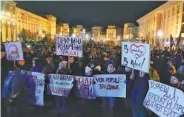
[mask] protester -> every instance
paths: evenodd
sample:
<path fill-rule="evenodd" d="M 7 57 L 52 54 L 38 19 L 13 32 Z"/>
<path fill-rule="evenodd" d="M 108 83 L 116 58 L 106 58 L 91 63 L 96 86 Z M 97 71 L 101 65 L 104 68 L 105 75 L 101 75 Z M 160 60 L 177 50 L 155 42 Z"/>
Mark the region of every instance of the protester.
<path fill-rule="evenodd" d="M 7 111 L 8 109 L 8 117 L 24 117 L 25 111 L 26 113 L 26 108 L 29 102 L 27 97 L 28 91 L 26 87 L 24 82 L 24 78 L 21 75 L 21 70 L 25 70 L 23 69 L 22 69 L 25 63 L 24 61 L 18 61 L 18 63 L 16 67 L 14 69 L 8 76 L 5 81 L 3 91 L 3 98 L 5 98 L 7 100 L 8 104 Z"/>
<path fill-rule="evenodd" d="M 154 65 L 152 61 L 149 63 L 151 63 L 150 68 L 149 74 L 150 80 L 159 81 L 160 81 L 160 78 L 157 71 L 154 67 Z"/>
<path fill-rule="evenodd" d="M 134 76 L 135 84 L 132 94 L 132 101 L 131 99 L 132 103 L 131 102 L 132 106 L 132 113 L 133 117 L 147 117 L 145 107 L 143 106 L 143 102 L 149 87 L 148 83 L 149 77 L 149 75 L 147 73 L 139 71 L 139 74 Z"/>
<path fill-rule="evenodd" d="M 68 116 L 69 112 L 68 111 L 67 97 L 61 96 L 55 96 L 56 102 L 56 108 L 57 116 L 60 117 L 61 113 L 63 116 Z M 56 74 L 68 75 L 69 73 L 69 71 L 67 67 L 67 61 L 64 60 L 60 62 L 59 65 L 58 70 L 57 68 Z M 62 104 L 62 113 L 60 110 L 60 104 Z"/>
<path fill-rule="evenodd" d="M 114 97 L 102 97 L 102 99 L 103 113 L 104 117 L 113 117 L 113 116 L 114 112 L 113 114 L 114 109 L 115 99 Z M 116 72 L 116 70 L 114 65 L 112 61 L 110 60 L 109 59 L 106 63 L 106 72 L 104 73 L 109 74 L 115 74 Z"/>
<path fill-rule="evenodd" d="M 77 113 L 82 112 L 79 117 L 83 116 L 86 117 L 92 115 L 101 116 L 101 112 L 104 117 L 116 117 L 116 113 L 126 113 L 126 117 L 132 116 L 135 117 L 147 117 L 145 109 L 143 105 L 143 101 L 148 89 L 148 79 L 156 81 L 172 86 L 176 87 L 184 92 L 184 59 L 182 54 L 182 50 L 177 51 L 177 53 L 170 53 L 166 47 L 164 51 L 160 50 L 153 49 L 151 53 L 151 59 L 149 72 L 148 74 L 143 72 L 132 69 L 121 65 L 121 47 L 112 47 L 107 44 L 94 42 L 84 43 L 83 48 L 83 58 L 68 57 L 56 55 L 55 50 L 55 44 L 42 43 L 45 41 L 43 41 L 35 44 L 31 44 L 31 48 L 24 48 L 24 54 L 25 60 L 18 61 L 17 64 L 15 61 L 16 68 L 14 68 L 12 74 L 10 75 L 8 75 L 8 71 L 11 71 L 15 62 L 7 61 L 5 56 L 1 58 L 2 69 L 1 73 L 2 77 L 2 83 L 4 79 L 6 84 L 10 76 L 12 75 L 14 80 L 10 82 L 9 86 L 6 85 L 3 86 L 3 99 L 6 100 L 5 107 L 7 108 L 12 107 L 17 110 L 18 114 L 13 114 L 16 112 L 8 113 L 9 115 L 3 117 L 7 117 L 11 116 L 16 117 L 22 117 L 21 112 L 23 112 L 27 103 L 25 103 L 27 97 L 25 97 L 26 93 L 26 89 L 21 80 L 22 75 L 19 80 L 20 70 L 25 70 L 35 72 L 41 72 L 45 74 L 46 83 L 45 84 L 45 92 L 44 99 L 47 107 L 47 102 L 51 103 L 51 107 L 56 107 L 57 116 L 68 116 Z M 76 94 L 75 87 L 76 83 L 74 81 L 73 87 L 68 97 L 56 96 L 51 95 L 52 98 L 48 98 L 47 91 L 47 86 L 49 82 L 47 76 L 49 74 L 54 74 L 58 74 L 80 76 L 84 76 L 91 77 L 98 74 L 126 74 L 126 78 L 128 78 L 124 81 L 126 84 L 126 99 L 121 98 L 107 97 L 101 97 L 101 101 L 97 100 L 100 98 L 92 99 L 85 99 L 81 98 L 79 102 L 79 98 L 75 96 Z M 13 96 L 8 93 L 4 93 L 6 91 L 10 89 L 6 87 L 12 86 L 15 87 L 12 94 L 16 94 Z M 102 102 L 102 111 L 99 110 L 100 106 L 99 102 Z M 21 93 L 21 95 L 17 95 L 17 92 Z M 25 89 L 23 91 L 19 89 Z M 47 108 L 44 105 L 43 108 Z M 15 75 L 15 71 L 17 75 Z"/>

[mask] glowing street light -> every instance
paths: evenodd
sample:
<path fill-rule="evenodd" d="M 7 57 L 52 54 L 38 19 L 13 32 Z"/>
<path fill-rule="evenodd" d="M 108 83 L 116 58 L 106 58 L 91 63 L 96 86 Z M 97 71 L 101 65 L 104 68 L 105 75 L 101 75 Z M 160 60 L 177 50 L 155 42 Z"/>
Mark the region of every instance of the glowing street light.
<path fill-rule="evenodd" d="M 162 30 L 158 30 L 157 35 L 158 37 L 162 38 L 163 34 L 163 31 Z"/>
<path fill-rule="evenodd" d="M 119 41 L 120 40 L 120 36 L 117 36 L 117 40 Z"/>
<path fill-rule="evenodd" d="M 73 32 L 72 37 L 75 38 L 76 36 L 75 32 L 74 34 Z"/>

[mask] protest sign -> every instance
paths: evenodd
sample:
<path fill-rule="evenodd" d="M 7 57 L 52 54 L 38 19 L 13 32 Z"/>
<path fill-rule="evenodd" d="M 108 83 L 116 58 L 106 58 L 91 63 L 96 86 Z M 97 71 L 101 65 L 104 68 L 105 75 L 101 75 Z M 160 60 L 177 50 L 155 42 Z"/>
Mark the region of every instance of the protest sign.
<path fill-rule="evenodd" d="M 75 77 L 77 84 L 77 90 L 76 88 L 77 91 L 76 92 L 77 96 L 84 98 L 93 99 L 95 99 L 93 88 L 93 77 L 85 77 L 81 76 L 77 76 Z"/>
<path fill-rule="evenodd" d="M 29 71 L 25 72 L 24 73 L 25 73 L 25 77 L 24 77 L 26 82 L 26 86 L 27 86 L 29 92 L 28 95 L 29 97 L 28 98 L 32 100 L 30 101 L 32 101 L 37 105 L 44 106 L 44 96 L 43 98 L 44 94 L 45 80 L 44 74 L 36 72 L 32 72 Z M 23 73 L 23 71 L 21 71 L 22 73 Z"/>
<path fill-rule="evenodd" d="M 70 91 L 71 90 L 73 86 L 73 82 L 74 80 L 73 76 L 69 75 L 52 74 L 48 74 L 49 81 L 48 88 L 48 94 L 60 96 L 64 96 L 67 97 L 69 95 Z"/>
<path fill-rule="evenodd" d="M 96 97 L 124 97 L 125 99 L 126 95 L 126 85 L 124 81 L 126 80 L 126 76 L 122 74 L 102 74 L 104 75 L 100 74 L 102 75 L 96 75 L 92 76 L 94 77 L 95 84 L 94 85 L 94 90 Z"/>
<path fill-rule="evenodd" d="M 24 60 L 23 55 L 22 46 L 21 42 L 7 42 L 9 43 L 5 43 L 5 47 L 7 60 L 15 60 L 13 61 L 20 60 Z"/>
<path fill-rule="evenodd" d="M 122 65 L 138 70 L 148 73 L 149 73 L 150 57 L 150 45 L 148 44 L 139 43 L 129 42 L 122 42 L 122 59 L 121 61 Z"/>
<path fill-rule="evenodd" d="M 80 57 L 84 56 L 82 55 L 83 53 L 83 49 L 82 45 L 83 43 L 83 39 L 80 37 L 74 37 L 76 38 L 70 37 L 63 37 L 57 36 L 56 41 L 56 54 L 59 55 L 72 56 L 76 57 Z"/>
<path fill-rule="evenodd" d="M 149 109 L 159 116 L 162 117 L 178 117 L 183 114 L 184 114 L 184 93 L 180 90 L 162 83 L 150 80 L 149 81 L 149 89 L 143 103 L 145 107 Z"/>

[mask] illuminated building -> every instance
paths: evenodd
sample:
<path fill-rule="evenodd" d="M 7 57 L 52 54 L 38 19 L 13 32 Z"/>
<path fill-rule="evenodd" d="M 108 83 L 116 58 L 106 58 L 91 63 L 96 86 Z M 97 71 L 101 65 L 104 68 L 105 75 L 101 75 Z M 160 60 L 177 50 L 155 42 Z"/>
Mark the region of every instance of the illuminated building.
<path fill-rule="evenodd" d="M 99 26 L 95 26 L 91 28 L 91 32 L 92 36 L 91 34 L 93 40 L 97 40 L 101 38 L 103 31 L 102 32 L 103 28 L 104 27 Z"/>
<path fill-rule="evenodd" d="M 42 38 L 46 36 L 46 35 L 50 35 L 53 39 L 56 33 L 56 17 L 55 17 L 51 15 L 47 15 L 44 17 L 39 16 L 30 12 L 17 7 L 16 6 L 16 2 L 10 1 L 2 1 L 1 22 L 1 42 L 13 41 L 17 41 L 18 40 L 22 37 L 22 33 L 25 32 L 30 36 L 26 38 L 29 39 L 33 39 L 35 38 L 37 40 Z"/>
<path fill-rule="evenodd" d="M 138 37 L 138 27 L 133 24 L 135 23 L 126 23 L 124 24 L 123 33 L 123 39 L 127 39 L 130 40 Z"/>
<path fill-rule="evenodd" d="M 157 45 L 157 41 L 158 43 L 159 41 L 162 46 L 165 42 L 169 42 L 170 34 L 174 38 L 175 42 L 179 36 L 181 30 L 182 34 L 182 37 L 184 37 L 184 2 L 182 1 L 169 1 L 145 15 L 137 20 L 137 21 L 139 25 L 139 36 L 143 38 L 148 42 L 153 45 Z M 163 32 L 163 36 L 158 37 L 158 31 Z"/>
<path fill-rule="evenodd" d="M 57 34 L 58 34 L 65 37 L 65 36 L 69 36 L 70 30 L 69 24 L 67 23 L 63 23 L 57 26 Z"/>
<path fill-rule="evenodd" d="M 73 27 L 72 28 L 72 36 L 73 34 L 76 35 L 78 37 L 82 35 L 84 36 L 86 32 L 86 29 L 81 25 L 77 25 Z"/>
<path fill-rule="evenodd" d="M 107 40 L 112 41 L 114 41 L 116 39 L 117 31 L 116 27 L 113 25 L 112 25 L 108 26 L 108 28 L 106 30 L 106 36 Z"/>

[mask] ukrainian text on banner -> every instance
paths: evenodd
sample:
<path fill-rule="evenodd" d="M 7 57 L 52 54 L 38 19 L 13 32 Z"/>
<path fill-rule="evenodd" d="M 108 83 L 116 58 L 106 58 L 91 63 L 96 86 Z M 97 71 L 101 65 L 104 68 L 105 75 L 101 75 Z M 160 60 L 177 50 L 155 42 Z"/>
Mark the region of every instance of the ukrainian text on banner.
<path fill-rule="evenodd" d="M 29 92 L 28 95 L 29 97 L 28 98 L 32 100 L 36 105 L 44 106 L 44 93 L 45 81 L 45 77 L 43 76 L 46 76 L 42 73 L 26 71 L 21 71 L 21 72 L 25 72 L 25 77 L 23 78 L 25 78 L 25 82 Z M 21 73 L 23 74 L 24 74 L 24 73 Z"/>
<path fill-rule="evenodd" d="M 126 80 L 126 76 L 122 74 L 103 74 L 99 75 L 95 75 L 93 76 L 94 78 L 95 83 L 94 86 L 94 90 L 96 97 L 124 97 L 125 99 L 126 95 L 126 85 L 124 81 Z"/>
<path fill-rule="evenodd" d="M 73 86 L 73 83 L 74 79 L 72 75 L 68 75 L 52 74 L 48 74 L 49 81 L 48 88 L 48 94 L 60 96 L 65 96 L 66 98 L 69 94 Z"/>
<path fill-rule="evenodd" d="M 158 116 L 163 117 L 178 117 L 183 114 L 184 114 L 184 93 L 180 90 L 170 86 L 155 81 L 149 80 L 149 89 L 143 103 L 145 107 L 149 109 L 158 115 Z"/>
<path fill-rule="evenodd" d="M 149 73 L 150 57 L 150 45 L 148 44 L 139 43 L 127 42 L 122 42 L 122 59 L 121 61 L 122 65 L 138 70 L 148 73 Z"/>
<path fill-rule="evenodd" d="M 7 42 L 9 43 L 5 43 L 5 47 L 7 60 L 15 60 L 13 61 L 20 60 L 24 60 L 23 55 L 22 46 L 21 42 Z"/>
<path fill-rule="evenodd" d="M 75 76 L 76 82 L 77 84 L 76 95 L 83 98 L 94 99 L 95 99 L 95 97 L 93 89 L 93 77 L 87 77 L 79 76 Z"/>
<path fill-rule="evenodd" d="M 56 41 L 56 54 L 58 55 L 73 56 L 78 57 L 82 57 L 83 55 L 83 49 L 82 45 L 83 43 L 83 39 L 80 37 L 74 37 L 76 38 L 70 37 L 63 37 L 57 36 Z"/>

